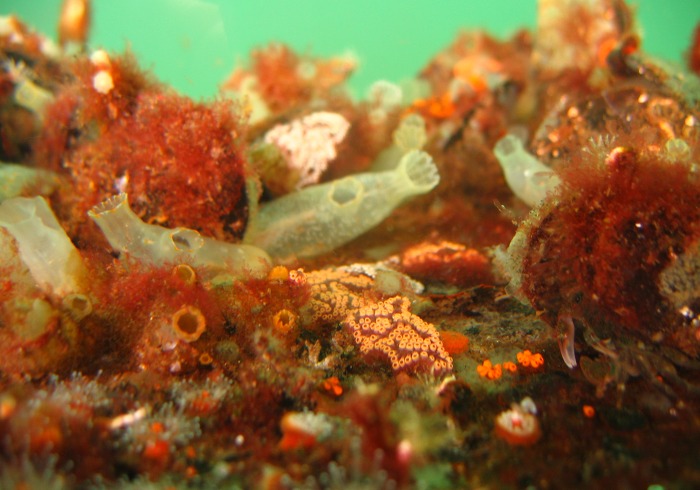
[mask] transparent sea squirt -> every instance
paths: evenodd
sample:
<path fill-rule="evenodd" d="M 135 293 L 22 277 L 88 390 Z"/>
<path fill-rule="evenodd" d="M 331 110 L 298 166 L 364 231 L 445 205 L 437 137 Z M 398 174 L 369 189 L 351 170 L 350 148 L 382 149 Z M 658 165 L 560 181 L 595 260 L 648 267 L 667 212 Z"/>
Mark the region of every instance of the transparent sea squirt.
<path fill-rule="evenodd" d="M 127 195 L 122 193 L 107 200 L 91 209 L 88 214 L 100 228 L 114 249 L 145 262 L 160 265 L 167 263 L 186 262 L 196 267 L 203 267 L 212 270 L 222 270 L 240 277 L 264 277 L 268 272 L 271 262 L 269 257 L 263 250 L 251 245 L 234 244 L 203 237 L 197 231 L 186 228 L 177 228 L 171 229 L 143 222 L 129 207 Z"/>
<path fill-rule="evenodd" d="M 81 256 L 61 226 L 44 198 L 40 197 L 28 198 L 16 197 L 4 201 L 0 206 L 0 225 L 8 230 L 16 240 L 22 261 L 26 264 L 39 287 L 49 293 L 62 296 L 81 291 L 81 285 L 85 277 L 85 269 Z"/>
<path fill-rule="evenodd" d="M 395 170 L 361 173 L 323 184 L 310 186 L 300 191 L 282 197 L 262 206 L 246 232 L 244 242 L 262 248 L 274 257 L 286 257 L 290 256 L 309 257 L 326 253 L 354 239 L 380 223 L 398 206 L 411 197 L 429 192 L 439 183 L 439 174 L 431 156 L 422 151 L 413 150 L 404 154 Z"/>
<path fill-rule="evenodd" d="M 494 148 L 494 153 L 502 168 L 506 182 L 515 195 L 531 207 L 538 205 L 545 197 L 549 191 L 558 186 L 560 182 L 559 178 L 554 175 L 553 171 L 525 150 L 521 141 L 516 136 L 508 134 L 497 142 Z"/>

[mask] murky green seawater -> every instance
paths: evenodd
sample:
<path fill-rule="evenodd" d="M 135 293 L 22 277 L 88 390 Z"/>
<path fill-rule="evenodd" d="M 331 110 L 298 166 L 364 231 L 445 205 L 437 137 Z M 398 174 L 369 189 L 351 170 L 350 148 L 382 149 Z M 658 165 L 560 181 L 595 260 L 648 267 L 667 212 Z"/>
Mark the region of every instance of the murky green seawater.
<path fill-rule="evenodd" d="M 275 40 L 286 42 L 299 51 L 308 50 L 323 57 L 352 50 L 362 63 L 349 85 L 360 96 L 371 82 L 381 78 L 395 80 L 411 76 L 436 52 L 450 42 L 460 27 L 484 27 L 494 34 L 505 36 L 519 27 L 535 25 L 536 0 L 354 0 L 350 1 L 328 0 L 95 0 L 91 45 L 119 51 L 128 43 L 144 66 L 152 66 L 159 78 L 191 96 L 210 96 L 238 60 L 243 62 L 252 47 Z M 636 2 L 645 37 L 644 48 L 648 53 L 679 61 L 689 42 L 692 27 L 700 20 L 700 0 L 640 0 Z M 61 1 L 57 0 L 3 0 L 2 12 L 15 12 L 42 32 L 53 34 Z"/>

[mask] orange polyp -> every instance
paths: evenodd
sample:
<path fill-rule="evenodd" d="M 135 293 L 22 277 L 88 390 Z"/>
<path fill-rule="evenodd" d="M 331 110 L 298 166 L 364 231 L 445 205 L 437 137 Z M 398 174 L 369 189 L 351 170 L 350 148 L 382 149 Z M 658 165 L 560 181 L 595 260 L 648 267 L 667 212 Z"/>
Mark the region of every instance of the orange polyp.
<path fill-rule="evenodd" d="M 511 362 L 504 362 L 503 364 L 503 368 L 507 371 L 513 373 L 517 372 L 517 367 L 515 363 Z"/>
<path fill-rule="evenodd" d="M 543 365 L 544 364 L 544 360 L 542 355 L 538 353 L 537 353 L 532 356 L 530 363 L 533 368 L 537 368 Z"/>
<path fill-rule="evenodd" d="M 168 456 L 170 451 L 168 443 L 165 441 L 160 439 L 153 442 L 148 443 L 145 447 L 143 452 L 143 456 L 148 459 L 157 460 L 162 460 Z"/>
<path fill-rule="evenodd" d="M 477 366 L 477 371 L 481 377 L 486 377 L 492 368 L 492 364 L 490 360 L 483 360 L 483 364 Z"/>
<path fill-rule="evenodd" d="M 518 363 L 519 363 L 524 366 L 529 366 L 529 361 L 531 354 L 532 353 L 528 350 L 524 350 L 526 351 L 519 352 L 516 356 Z"/>
<path fill-rule="evenodd" d="M 336 397 L 338 397 L 343 394 L 343 388 L 337 376 L 333 376 L 324 380 L 321 386 L 324 391 Z"/>
<path fill-rule="evenodd" d="M 486 359 L 482 365 L 477 366 L 477 371 L 480 376 L 489 380 L 493 380 L 501 378 L 502 374 L 502 368 L 501 364 L 493 365 L 490 360 Z"/>
<path fill-rule="evenodd" d="M 530 367 L 534 369 L 538 368 L 544 364 L 544 359 L 542 355 L 538 353 L 533 354 L 530 350 L 524 350 L 526 351 L 519 352 L 516 357 L 517 357 L 518 363 L 525 367 Z"/>
<path fill-rule="evenodd" d="M 186 264 L 179 264 L 172 268 L 173 275 L 187 284 L 192 284 L 196 281 L 197 277 L 195 270 L 190 266 Z"/>
<path fill-rule="evenodd" d="M 413 108 L 423 112 L 429 116 L 438 119 L 446 119 L 453 115 L 456 110 L 449 93 L 444 93 L 443 95 L 430 97 L 429 99 L 419 99 L 414 102 Z"/>

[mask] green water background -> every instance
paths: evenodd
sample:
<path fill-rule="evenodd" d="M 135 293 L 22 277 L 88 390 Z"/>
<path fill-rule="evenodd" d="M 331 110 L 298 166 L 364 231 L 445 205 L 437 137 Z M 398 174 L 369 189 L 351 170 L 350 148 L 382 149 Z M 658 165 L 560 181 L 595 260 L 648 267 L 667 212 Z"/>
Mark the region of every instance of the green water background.
<path fill-rule="evenodd" d="M 194 97 L 211 97 L 236 64 L 246 62 L 250 49 L 274 41 L 282 41 L 301 51 L 324 57 L 351 52 L 359 59 L 360 67 L 349 83 L 355 96 L 362 96 L 373 81 L 380 79 L 395 81 L 411 77 L 439 50 L 448 45 L 460 29 L 483 28 L 500 37 L 506 37 L 519 28 L 535 26 L 536 0 L 240 0 L 94 0 L 91 46 L 121 52 L 128 45 L 137 56 L 142 66 L 153 69 L 157 76 L 181 92 Z M 700 0 L 637 0 L 636 7 L 644 38 L 643 47 L 650 54 L 679 62 L 689 45 L 693 29 L 700 19 Z M 15 13 L 39 30 L 54 38 L 61 0 L 3 0 L 0 13 Z"/>

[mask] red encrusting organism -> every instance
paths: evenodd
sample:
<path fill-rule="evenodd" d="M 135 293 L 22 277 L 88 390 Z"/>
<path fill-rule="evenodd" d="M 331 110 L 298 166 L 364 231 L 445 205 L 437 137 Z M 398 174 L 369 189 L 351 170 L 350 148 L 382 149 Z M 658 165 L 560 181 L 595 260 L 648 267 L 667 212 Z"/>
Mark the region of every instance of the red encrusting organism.
<path fill-rule="evenodd" d="M 461 244 L 447 241 L 441 241 L 437 243 L 425 242 L 410 247 L 401 254 L 400 262 L 402 271 L 410 276 L 423 281 L 441 282 L 462 287 L 468 287 L 483 284 L 492 284 L 494 280 L 491 270 L 491 264 L 488 258 L 477 250 L 472 248 L 468 248 Z"/>

